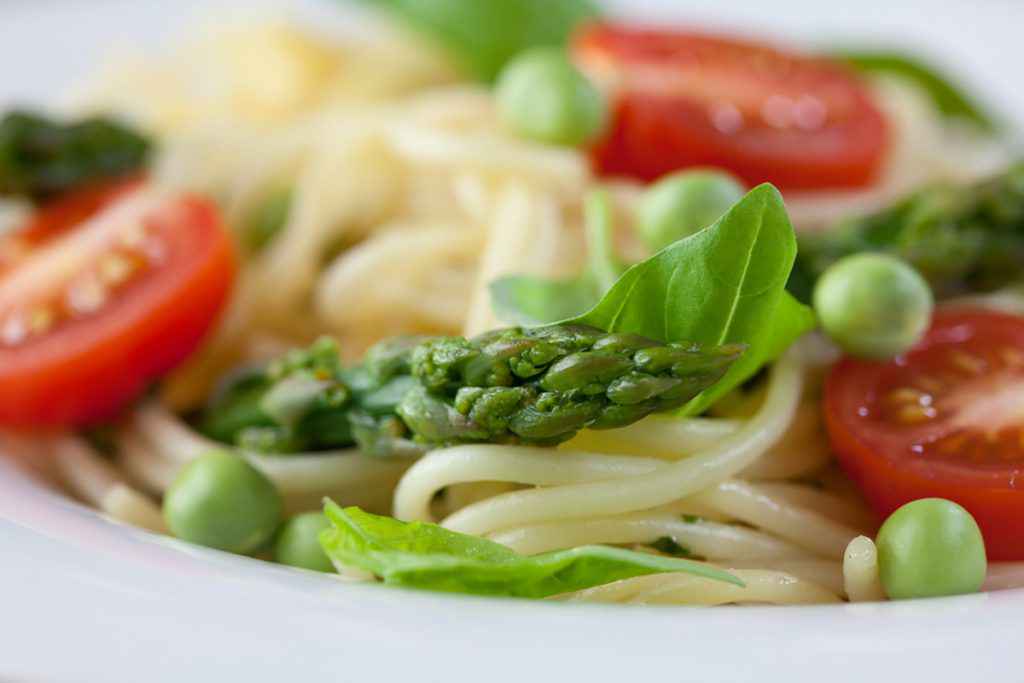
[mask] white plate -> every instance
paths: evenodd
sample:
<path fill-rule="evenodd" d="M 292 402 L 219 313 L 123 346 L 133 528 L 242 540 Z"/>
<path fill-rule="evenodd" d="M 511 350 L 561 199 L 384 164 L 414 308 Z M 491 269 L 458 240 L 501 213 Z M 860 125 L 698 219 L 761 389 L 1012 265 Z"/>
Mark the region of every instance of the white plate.
<path fill-rule="evenodd" d="M 1024 590 L 909 603 L 799 608 L 627 608 L 466 598 L 343 584 L 334 579 L 189 546 L 115 524 L 51 492 L 0 459 L 0 681 L 310 681 L 314 680 L 447 681 L 600 681 L 669 680 L 791 682 L 898 680 L 965 681 L 1015 677 L 1020 625 L 1024 620 Z M 666 2 L 632 3 L 648 17 L 664 15 L 795 35 L 822 44 L 835 35 L 909 44 L 942 56 L 939 61 L 961 73 L 969 73 L 986 96 L 1024 119 L 1024 88 L 1018 87 L 1024 5 L 1010 1 L 982 3 L 883 2 L 831 3 L 776 0 L 753 9 L 731 6 L 699 11 Z M 152 42 L 185 24 L 203 2 L 8 0 L 0 9 L 0 103 L 47 100 L 80 76 L 115 42 Z M 302 5 L 300 13 L 333 14 L 331 7 Z"/>

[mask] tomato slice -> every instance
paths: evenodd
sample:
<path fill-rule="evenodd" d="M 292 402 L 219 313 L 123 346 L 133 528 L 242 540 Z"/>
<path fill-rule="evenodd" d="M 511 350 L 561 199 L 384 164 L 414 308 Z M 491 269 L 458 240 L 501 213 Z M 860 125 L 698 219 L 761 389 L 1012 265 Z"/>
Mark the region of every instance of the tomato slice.
<path fill-rule="evenodd" d="M 982 310 L 952 310 L 938 313 L 926 338 L 909 353 L 890 362 L 873 362 L 844 358 L 833 368 L 826 383 L 825 418 L 832 446 L 845 470 L 856 481 L 870 503 L 883 516 L 905 503 L 923 497 L 943 497 L 959 503 L 974 515 L 983 532 L 990 560 L 1024 560 L 1024 318 Z"/>
<path fill-rule="evenodd" d="M 0 243 L 0 320 L 0 423 L 19 427 L 80 426 L 110 418 L 146 388 L 147 384 L 181 362 L 196 348 L 226 302 L 235 270 L 234 248 L 214 205 L 206 199 L 139 185 L 120 184 L 83 189 L 41 209 L 24 228 Z"/>
<path fill-rule="evenodd" d="M 814 189 L 856 187 L 872 184 L 884 159 L 888 144 L 887 123 L 861 82 L 841 65 L 829 60 L 787 52 L 765 44 L 695 32 L 598 24 L 587 27 L 574 40 L 573 53 L 580 67 L 612 94 L 616 109 L 609 134 L 592 152 L 599 173 L 652 180 L 671 171 L 692 166 L 712 166 L 729 170 L 752 185 L 768 181 L 784 189 Z"/>

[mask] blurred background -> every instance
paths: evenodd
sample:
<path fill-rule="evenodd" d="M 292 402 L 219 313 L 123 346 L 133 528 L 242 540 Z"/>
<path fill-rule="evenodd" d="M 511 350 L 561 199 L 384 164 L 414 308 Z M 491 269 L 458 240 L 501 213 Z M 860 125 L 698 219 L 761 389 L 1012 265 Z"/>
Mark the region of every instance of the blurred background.
<path fill-rule="evenodd" d="M 1024 3 L 1019 0 L 861 0 L 857 2 L 822 2 L 814 0 L 733 1 L 661 0 L 605 0 L 604 4 L 615 12 L 640 18 L 668 13 L 683 22 L 793 38 L 809 46 L 894 46 L 918 52 L 970 84 L 997 109 L 1024 119 L 1024 90 L 1019 66 L 1024 60 L 1024 44 L 1020 36 L 1024 20 Z M 334 5 L 349 5 L 343 0 L 105 0 L 1 0 L 0 5 L 0 59 L 5 66 L 0 81 L 0 101 L 48 101 L 86 73 L 108 52 L 127 47 L 151 46 L 169 41 L 198 18 L 257 12 L 295 15 L 323 26 L 333 24 L 345 31 L 347 19 Z M 41 45 L 36 39 L 41 25 L 55 37 Z"/>

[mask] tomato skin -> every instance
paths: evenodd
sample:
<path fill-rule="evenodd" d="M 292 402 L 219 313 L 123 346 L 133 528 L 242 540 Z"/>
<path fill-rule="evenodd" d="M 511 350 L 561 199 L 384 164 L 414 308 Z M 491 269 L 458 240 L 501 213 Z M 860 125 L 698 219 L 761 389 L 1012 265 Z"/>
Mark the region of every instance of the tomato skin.
<path fill-rule="evenodd" d="M 592 149 L 592 161 L 600 174 L 630 176 L 647 182 L 684 167 L 709 166 L 727 169 L 751 185 L 770 181 L 786 191 L 860 187 L 873 183 L 886 156 L 889 135 L 887 122 L 859 81 L 843 67 L 830 61 L 789 53 L 758 43 L 691 32 L 595 24 L 578 34 L 573 51 L 582 68 L 600 81 L 609 82 L 615 99 L 613 123 L 605 139 Z M 819 108 L 810 113 L 823 118 L 816 126 L 783 126 L 766 123 L 761 113 L 774 96 L 777 102 L 812 102 Z M 740 122 L 735 129 L 724 128 L 713 112 L 724 107 Z"/>
<path fill-rule="evenodd" d="M 162 263 L 118 292 L 99 312 L 65 322 L 41 337 L 15 346 L 0 345 L 0 424 L 28 428 L 82 426 L 110 419 L 145 390 L 148 384 L 186 359 L 199 345 L 227 301 L 236 269 L 234 248 L 215 205 L 203 198 L 183 194 L 171 202 L 166 219 L 154 214 L 150 219 L 167 223 L 159 229 L 166 249 Z M 118 190 L 109 197 L 111 204 L 125 194 Z"/>
<path fill-rule="evenodd" d="M 843 469 L 856 484 L 874 510 L 884 518 L 906 503 L 920 498 L 939 497 L 959 503 L 974 516 L 984 536 L 989 559 L 996 561 L 1024 560 L 1024 476 L 1024 463 L 994 459 L 983 463 L 959 462 L 914 454 L 899 431 L 873 425 L 858 416 L 868 401 L 876 398 L 881 386 L 880 380 L 895 364 L 844 358 L 833 367 L 826 381 L 824 407 L 825 424 L 834 451 Z M 895 361 L 912 366 L 936 349 L 951 348 L 962 340 L 985 344 L 994 340 L 1024 350 L 1024 318 L 987 311 L 945 311 L 937 314 L 928 337 L 904 359 Z M 916 434 L 929 434 L 927 428 Z"/>

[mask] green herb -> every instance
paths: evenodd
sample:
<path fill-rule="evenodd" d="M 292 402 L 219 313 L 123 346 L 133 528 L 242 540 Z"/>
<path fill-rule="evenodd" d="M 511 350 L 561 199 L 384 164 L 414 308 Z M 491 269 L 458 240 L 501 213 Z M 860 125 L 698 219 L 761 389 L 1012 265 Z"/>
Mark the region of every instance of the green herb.
<path fill-rule="evenodd" d="M 845 256 L 861 252 L 882 252 L 905 260 L 924 276 L 940 298 L 968 291 L 990 290 L 1021 279 L 1020 263 L 1024 263 L 1024 164 L 1022 160 L 995 177 L 976 183 L 958 186 L 942 184 L 921 189 L 890 207 L 874 214 L 844 220 L 828 231 L 801 236 L 799 256 L 788 288 L 803 301 L 809 300 L 816 280 L 834 263 Z"/>
<path fill-rule="evenodd" d="M 146 137 L 128 127 L 105 118 L 89 118 L 67 123 L 58 122 L 32 112 L 14 111 L 6 114 L 0 121 L 0 195 L 25 196 L 35 201 L 40 201 L 87 183 L 123 176 L 140 170 L 146 164 L 152 145 Z"/>
<path fill-rule="evenodd" d="M 707 345 L 742 344 L 748 347 L 742 358 L 734 364 L 722 380 L 709 387 L 684 409 L 684 414 L 697 414 L 748 378 L 816 324 L 812 312 L 784 291 L 797 252 L 796 239 L 779 192 L 767 183 L 753 189 L 713 225 L 658 252 L 648 260 L 629 268 L 591 311 L 566 322 L 593 326 L 607 331 L 636 334 L 662 341 L 686 340 Z"/>
<path fill-rule="evenodd" d="M 443 47 L 448 49 L 461 66 L 478 79 L 489 82 L 495 79 L 507 61 L 525 49 L 540 46 L 563 46 L 575 26 L 585 20 L 600 16 L 597 8 L 588 0 L 361 0 L 366 4 L 377 6 L 391 12 L 415 29 L 435 40 Z"/>
<path fill-rule="evenodd" d="M 673 556 L 689 558 L 694 556 L 691 550 L 675 541 L 672 537 L 663 536 L 651 543 L 650 547 L 662 553 Z"/>
<path fill-rule="evenodd" d="M 891 74 L 911 82 L 923 91 L 930 99 L 933 105 L 943 116 L 962 119 L 972 122 L 984 131 L 993 132 L 998 128 L 997 122 L 991 114 L 971 96 L 933 66 L 914 57 L 895 52 L 883 51 L 845 51 L 832 54 L 837 58 L 866 73 Z"/>
<path fill-rule="evenodd" d="M 564 280 L 552 280 L 520 275 L 503 277 L 490 284 L 493 308 L 500 319 L 512 324 L 533 325 L 552 323 L 578 315 L 590 309 L 622 274 L 624 267 L 615 254 L 613 242 L 613 209 L 607 191 L 595 191 L 588 196 L 584 207 L 588 252 L 587 266 L 579 276 Z"/>
<path fill-rule="evenodd" d="M 284 188 L 273 193 L 254 211 L 245 225 L 244 230 L 244 239 L 248 247 L 255 251 L 262 249 L 277 236 L 286 224 L 293 203 L 293 192 L 291 188 Z"/>
<path fill-rule="evenodd" d="M 540 598 L 567 593 L 636 576 L 666 572 L 686 573 L 742 586 L 742 582 L 731 574 L 707 565 L 683 559 L 668 558 L 604 546 L 586 546 L 532 556 L 522 556 L 504 546 L 488 540 L 450 531 L 437 525 L 421 522 L 406 523 L 387 517 L 369 514 L 355 507 L 343 508 L 328 500 L 324 511 L 334 527 L 321 533 L 321 545 L 336 564 L 370 572 L 389 584 L 422 589 L 483 595 Z"/>

